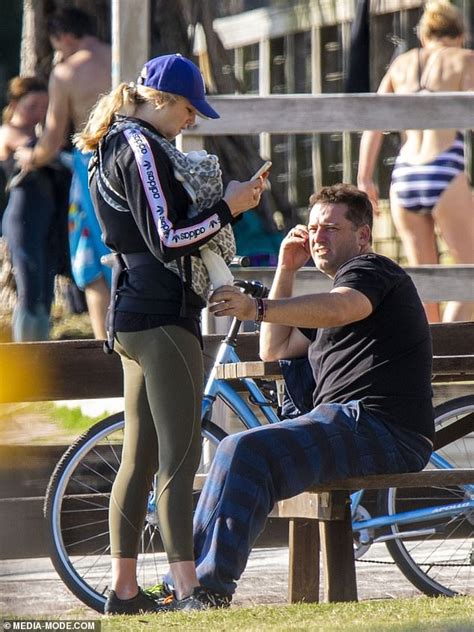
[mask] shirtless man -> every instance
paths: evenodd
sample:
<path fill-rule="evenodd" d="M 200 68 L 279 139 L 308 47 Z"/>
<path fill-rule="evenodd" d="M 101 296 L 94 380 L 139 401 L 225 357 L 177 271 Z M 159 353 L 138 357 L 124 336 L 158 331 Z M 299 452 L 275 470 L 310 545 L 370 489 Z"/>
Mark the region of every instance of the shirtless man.
<path fill-rule="evenodd" d="M 439 262 L 435 231 L 436 226 L 444 240 L 454 263 L 474 263 L 474 208 L 470 185 L 464 169 L 464 140 L 461 132 L 453 129 L 406 130 L 403 139 L 403 145 L 394 167 L 390 195 L 392 218 L 403 243 L 409 265 L 434 264 Z M 378 93 L 398 93 L 403 94 L 448 91 L 474 91 L 474 52 L 462 48 L 465 29 L 460 11 L 445 0 L 435 0 L 427 3 L 418 27 L 421 48 L 411 50 L 397 57 L 389 68 L 378 89 Z M 361 138 L 358 187 L 367 193 L 377 211 L 378 194 L 372 178 L 382 140 L 382 131 L 366 131 Z M 470 320 L 474 315 L 473 303 L 450 302 L 443 313 L 443 321 Z M 429 303 L 425 307 L 430 322 L 437 322 L 441 318 L 438 303 Z"/>
<path fill-rule="evenodd" d="M 79 9 L 65 9 L 53 15 L 48 22 L 48 32 L 51 44 L 62 60 L 53 67 L 48 87 L 49 103 L 44 131 L 34 149 L 22 148 L 14 155 L 24 170 L 35 169 L 49 162 L 63 146 L 72 125 L 75 132 L 81 129 L 100 95 L 111 89 L 111 47 L 97 39 L 91 17 Z M 105 318 L 109 297 L 110 269 L 101 265 L 100 258 L 109 251 L 102 242 L 100 229 L 94 212 L 87 185 L 87 165 L 90 156 L 76 151 L 73 156 L 74 174 L 71 190 L 69 217 L 70 243 L 72 270 L 75 283 L 84 291 L 95 338 L 106 338 Z"/>

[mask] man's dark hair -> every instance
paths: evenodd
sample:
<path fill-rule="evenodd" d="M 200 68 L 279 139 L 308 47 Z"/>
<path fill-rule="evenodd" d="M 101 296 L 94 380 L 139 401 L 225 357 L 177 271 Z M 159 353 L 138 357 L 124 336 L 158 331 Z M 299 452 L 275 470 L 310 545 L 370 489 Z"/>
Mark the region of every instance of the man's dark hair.
<path fill-rule="evenodd" d="M 372 205 L 367 195 L 356 187 L 350 184 L 345 184 L 342 183 L 324 187 L 318 192 L 311 195 L 309 199 L 309 210 L 316 204 L 345 204 L 348 209 L 345 217 L 357 228 L 368 224 L 372 231 L 373 221 L 373 214 Z"/>
<path fill-rule="evenodd" d="M 80 9 L 74 8 L 68 8 L 57 11 L 48 19 L 47 26 L 47 31 L 50 36 L 59 36 L 60 34 L 69 33 L 79 39 L 87 35 L 96 36 L 96 28 L 95 21 L 92 16 Z"/>

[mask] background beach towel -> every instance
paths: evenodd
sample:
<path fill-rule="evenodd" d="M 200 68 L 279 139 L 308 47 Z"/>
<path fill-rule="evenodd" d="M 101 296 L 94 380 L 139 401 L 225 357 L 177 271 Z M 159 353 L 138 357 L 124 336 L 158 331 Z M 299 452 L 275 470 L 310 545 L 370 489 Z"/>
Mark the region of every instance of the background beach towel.
<path fill-rule="evenodd" d="M 70 246 L 72 275 L 79 288 L 83 289 L 102 275 L 110 286 L 111 279 L 111 269 L 101 263 L 101 257 L 111 252 L 103 243 L 101 231 L 97 218 L 95 214 L 88 187 L 88 174 L 87 169 L 90 155 L 74 149 L 73 156 L 73 178 L 71 186 L 69 212 L 69 242 Z"/>

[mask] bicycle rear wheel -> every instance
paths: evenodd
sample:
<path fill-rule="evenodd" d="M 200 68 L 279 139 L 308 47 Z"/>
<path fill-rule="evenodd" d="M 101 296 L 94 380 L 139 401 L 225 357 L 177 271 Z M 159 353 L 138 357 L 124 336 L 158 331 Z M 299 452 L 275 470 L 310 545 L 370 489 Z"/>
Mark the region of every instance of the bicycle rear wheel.
<path fill-rule="evenodd" d="M 450 516 L 437 517 L 436 513 L 420 522 L 390 527 L 396 538 L 385 543 L 396 564 L 408 580 L 421 591 L 430 596 L 454 596 L 460 594 L 474 595 L 474 510 L 471 505 L 474 497 L 472 484 L 469 491 L 464 486 L 416 489 L 386 489 L 383 498 L 383 512 L 389 515 L 405 511 L 430 507 L 441 508 L 449 504 L 471 501 L 470 508 L 460 508 Z M 465 396 L 445 402 L 435 408 L 435 423 L 437 431 L 457 423 L 467 433 L 435 452 L 454 467 L 474 468 L 474 396 Z M 426 468 L 443 467 L 432 459 Z"/>
<path fill-rule="evenodd" d="M 110 493 L 121 459 L 124 422 L 123 413 L 117 413 L 95 424 L 72 444 L 57 464 L 47 488 L 44 508 L 51 559 L 58 574 L 70 590 L 83 602 L 99 612 L 103 612 L 108 590 L 111 573 L 108 518 Z M 155 514 L 151 512 L 147 516 L 142 531 L 140 553 L 138 559 L 138 574 L 139 584 L 144 587 L 156 584 L 159 580 L 158 573 L 159 556 L 163 551 Z M 202 420 L 203 456 L 212 452 L 205 447 L 217 445 L 226 435 L 223 430 L 208 420 Z M 198 476 L 207 472 L 211 460 L 203 457 L 196 479 L 196 496 L 202 487 Z"/>

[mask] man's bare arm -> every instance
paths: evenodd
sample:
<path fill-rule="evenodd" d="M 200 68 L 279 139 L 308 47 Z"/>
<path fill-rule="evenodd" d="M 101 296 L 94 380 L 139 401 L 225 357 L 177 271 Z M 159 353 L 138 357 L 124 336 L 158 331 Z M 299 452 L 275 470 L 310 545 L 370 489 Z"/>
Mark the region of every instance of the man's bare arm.
<path fill-rule="evenodd" d="M 300 353 L 303 335 L 297 328 L 328 328 L 346 325 L 363 319 L 369 316 L 373 310 L 371 302 L 364 294 L 354 289 L 345 287 L 334 288 L 331 292 L 306 295 L 286 299 L 266 300 L 266 335 L 262 337 L 260 344 L 260 354 L 263 360 L 269 361 L 290 357 L 297 357 Z M 279 341 L 273 334 L 282 323 L 290 328 L 291 332 L 286 339 L 282 336 Z"/>
<path fill-rule="evenodd" d="M 40 165 L 47 164 L 57 154 L 64 144 L 66 140 L 66 136 L 71 120 L 71 112 L 69 96 L 69 72 L 67 68 L 64 64 L 59 64 L 52 71 L 48 87 L 49 101 L 44 130 L 34 150 L 34 165 Z"/>
<path fill-rule="evenodd" d="M 364 294 L 354 289 L 346 287 L 338 287 L 329 292 L 286 298 L 267 299 L 265 316 L 263 340 L 260 345 L 260 354 L 263 360 L 270 361 L 303 355 L 309 344 L 304 335 L 295 328 L 327 328 L 341 326 L 364 319 L 373 312 L 372 304 Z M 250 320 L 255 318 L 256 314 L 255 300 L 241 292 L 237 287 L 224 286 L 213 293 L 210 299 L 210 312 L 218 316 L 236 316 L 242 320 Z"/>
<path fill-rule="evenodd" d="M 308 229 L 306 225 L 297 225 L 285 237 L 280 247 L 278 265 L 269 295 L 269 299 L 277 299 L 290 298 L 293 294 L 293 286 L 295 275 L 300 268 L 305 265 L 310 257 Z M 260 354 L 263 359 L 269 359 L 273 349 L 282 350 L 278 358 L 302 357 L 307 351 L 310 342 L 299 330 L 288 323 L 277 324 L 271 323 L 262 323 L 260 338 Z"/>
<path fill-rule="evenodd" d="M 282 324 L 278 324 L 262 322 L 260 331 L 259 348 L 260 357 L 264 360 L 270 361 L 274 359 L 274 350 L 279 349 L 278 359 L 297 357 L 301 357 L 306 354 L 310 343 L 308 339 L 296 328 L 286 323 Z M 276 271 L 271 290 L 269 294 L 269 299 L 291 298 L 293 291 L 293 286 L 295 275 L 295 271 L 287 268 L 278 267 Z"/>

